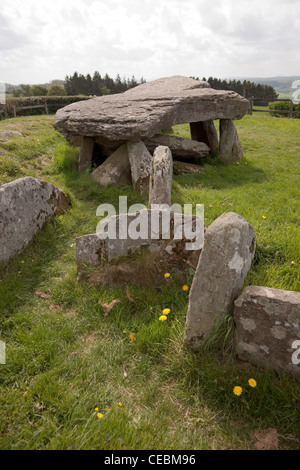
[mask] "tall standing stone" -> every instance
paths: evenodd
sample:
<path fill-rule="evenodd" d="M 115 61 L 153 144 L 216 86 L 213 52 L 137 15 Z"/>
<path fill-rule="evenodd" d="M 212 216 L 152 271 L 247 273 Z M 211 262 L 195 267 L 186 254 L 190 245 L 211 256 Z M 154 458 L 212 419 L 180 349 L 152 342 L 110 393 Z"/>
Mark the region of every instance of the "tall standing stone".
<path fill-rule="evenodd" d="M 170 149 L 165 146 L 160 146 L 155 149 L 152 161 L 151 162 L 151 170 L 149 188 L 149 209 L 154 204 L 165 204 L 171 207 L 171 191 L 172 187 L 173 165 L 172 155 Z"/>
<path fill-rule="evenodd" d="M 199 349 L 203 344 L 216 325 L 224 316 L 232 311 L 234 301 L 239 295 L 252 263 L 255 251 L 256 241 L 254 229 L 245 219 L 234 213 L 224 213 L 207 228 L 205 235 L 204 244 L 199 260 L 190 293 L 185 332 L 184 342 L 185 346 L 191 349 Z"/>
<path fill-rule="evenodd" d="M 243 156 L 243 152 L 241 143 L 233 120 L 227 119 L 220 119 L 220 137 L 219 152 L 220 160 L 225 163 L 227 162 L 240 160 Z"/>
<path fill-rule="evenodd" d="M 128 149 L 128 156 L 130 164 L 131 170 L 132 181 L 134 189 L 139 192 L 143 196 L 148 196 L 149 192 L 149 183 L 151 166 L 152 156 L 143 142 L 140 140 L 138 141 L 129 141 L 127 145 Z"/>

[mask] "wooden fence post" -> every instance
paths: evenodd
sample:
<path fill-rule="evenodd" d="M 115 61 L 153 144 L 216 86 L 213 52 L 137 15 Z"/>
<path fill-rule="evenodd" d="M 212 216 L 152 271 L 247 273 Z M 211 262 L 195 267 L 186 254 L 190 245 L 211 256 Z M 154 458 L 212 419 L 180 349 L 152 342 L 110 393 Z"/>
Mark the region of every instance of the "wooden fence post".
<path fill-rule="evenodd" d="M 291 118 L 293 117 L 293 102 L 291 99 L 290 106 L 288 117 Z"/>
<path fill-rule="evenodd" d="M 16 105 L 14 105 L 14 116 L 15 118 L 17 114 L 16 111 Z"/>
<path fill-rule="evenodd" d="M 45 111 L 47 115 L 48 113 L 48 107 L 46 102 L 45 104 Z"/>

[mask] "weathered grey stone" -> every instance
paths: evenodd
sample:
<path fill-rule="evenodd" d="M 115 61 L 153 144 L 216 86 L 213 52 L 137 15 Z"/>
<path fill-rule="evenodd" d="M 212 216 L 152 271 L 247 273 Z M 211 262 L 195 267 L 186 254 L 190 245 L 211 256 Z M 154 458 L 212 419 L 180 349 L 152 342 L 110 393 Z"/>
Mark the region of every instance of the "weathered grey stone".
<path fill-rule="evenodd" d="M 14 136 L 22 136 L 22 135 L 19 131 L 13 130 L 8 130 L 10 131 L 6 131 L 1 134 L 2 139 L 4 136 L 4 138 Z"/>
<path fill-rule="evenodd" d="M 219 154 L 220 160 L 226 163 L 227 162 L 240 160 L 243 156 L 243 152 L 241 144 L 233 121 L 226 119 L 220 119 L 220 141 L 219 148 L 220 152 Z"/>
<path fill-rule="evenodd" d="M 76 239 L 76 261 L 78 274 L 88 266 L 100 266 L 122 257 L 137 253 L 144 249 L 151 253 L 160 253 L 170 256 L 180 255 L 187 260 L 197 261 L 203 245 L 204 235 L 204 224 L 200 217 L 194 215 L 190 216 L 156 208 L 157 209 L 144 209 L 136 213 L 123 213 L 104 220 L 95 234 L 84 235 Z"/>
<path fill-rule="evenodd" d="M 199 350 L 211 333 L 216 324 L 223 319 L 225 315 L 233 310 L 233 302 L 239 295 L 251 266 L 255 251 L 256 239 L 253 227 L 242 217 L 234 213 L 224 213 L 207 228 L 205 235 L 204 244 L 193 281 L 190 293 L 185 332 L 184 343 L 186 347 Z"/>
<path fill-rule="evenodd" d="M 204 167 L 199 165 L 185 162 L 173 161 L 173 173 L 176 175 L 183 175 L 197 173 L 201 173 L 204 171 Z"/>
<path fill-rule="evenodd" d="M 113 184 L 119 186 L 130 184 L 132 183 L 131 175 L 131 171 L 130 164 L 128 156 L 128 149 L 127 144 L 123 144 L 114 152 L 99 166 L 91 173 L 91 178 L 98 182 L 101 187 L 105 187 L 110 184 Z"/>
<path fill-rule="evenodd" d="M 149 184 L 151 165 L 152 156 L 143 142 L 141 140 L 137 141 L 128 141 L 128 156 L 130 164 L 131 170 L 132 181 L 134 189 L 144 196 L 148 196 L 149 192 Z"/>
<path fill-rule="evenodd" d="M 58 110 L 56 114 L 55 124 L 58 131 L 62 133 L 68 140 L 73 135 L 82 135 L 94 137 L 99 141 L 103 138 L 103 144 L 106 145 L 110 142 L 125 142 L 136 139 L 144 140 L 153 136 L 163 129 L 173 125 L 192 122 L 207 121 L 217 119 L 241 119 L 247 112 L 249 105 L 249 101 L 232 91 L 213 90 L 208 83 L 181 76 L 174 76 L 159 79 L 142 84 L 123 93 L 98 97 L 74 103 Z"/>
<path fill-rule="evenodd" d="M 188 159 L 196 159 L 200 158 L 207 157 L 210 151 L 209 147 L 205 143 L 170 135 L 157 134 L 153 137 L 144 141 L 145 145 L 152 154 L 157 146 L 166 146 L 170 148 L 173 158 Z"/>
<path fill-rule="evenodd" d="M 70 204 L 69 198 L 60 190 L 48 182 L 38 180 L 32 177 L 25 177 L 3 185 L 0 188 L 0 205 L 1 209 L 0 218 L 0 261 L 7 261 L 13 256 L 20 252 L 33 238 L 36 232 L 54 215 L 68 208 Z"/>
<path fill-rule="evenodd" d="M 218 138 L 218 134 L 213 121 L 209 120 L 210 121 L 203 121 L 192 123 L 190 123 L 190 130 L 192 139 L 200 142 L 204 142 L 212 151 L 217 150 L 219 145 Z"/>
<path fill-rule="evenodd" d="M 278 370 L 283 370 L 293 374 L 300 380 L 300 292 L 287 291 L 257 286 L 251 286 L 244 289 L 243 293 L 234 301 L 234 318 L 237 330 L 236 339 L 236 350 L 239 358 L 250 362 L 255 365 Z"/>
<path fill-rule="evenodd" d="M 151 170 L 149 188 L 149 209 L 154 204 L 165 204 L 171 207 L 171 192 L 172 188 L 173 166 L 172 154 L 169 148 L 164 146 L 160 146 L 155 149 L 151 163 Z"/>
<path fill-rule="evenodd" d="M 78 169 L 81 173 L 82 172 L 86 171 L 91 163 L 93 155 L 94 143 L 94 138 L 90 137 L 83 136 L 81 140 L 80 152 L 78 162 Z"/>

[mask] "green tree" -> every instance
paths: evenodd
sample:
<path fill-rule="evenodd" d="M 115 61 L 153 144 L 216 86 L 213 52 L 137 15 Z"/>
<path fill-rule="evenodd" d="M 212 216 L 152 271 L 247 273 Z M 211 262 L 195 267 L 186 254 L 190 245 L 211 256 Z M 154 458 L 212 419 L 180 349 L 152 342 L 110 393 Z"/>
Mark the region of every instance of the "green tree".
<path fill-rule="evenodd" d="M 31 86 L 29 85 L 22 84 L 20 85 L 22 96 L 26 97 L 31 95 Z"/>
<path fill-rule="evenodd" d="M 39 85 L 33 85 L 31 88 L 31 95 L 34 96 L 46 96 L 48 92 L 47 88 L 44 87 Z"/>
<path fill-rule="evenodd" d="M 63 87 L 59 85 L 51 85 L 51 86 L 48 92 L 48 96 L 65 96 L 67 94 L 64 88 L 65 87 Z"/>

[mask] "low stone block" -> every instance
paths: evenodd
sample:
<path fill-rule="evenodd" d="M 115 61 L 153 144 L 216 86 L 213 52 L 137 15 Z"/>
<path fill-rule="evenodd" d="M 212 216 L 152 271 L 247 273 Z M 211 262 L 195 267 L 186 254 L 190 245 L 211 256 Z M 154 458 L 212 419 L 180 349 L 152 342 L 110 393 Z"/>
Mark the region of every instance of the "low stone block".
<path fill-rule="evenodd" d="M 272 369 L 281 370 L 291 373 L 300 379 L 300 292 L 288 291 L 257 286 L 251 286 L 244 289 L 243 293 L 234 301 L 234 318 L 237 330 L 236 339 L 236 350 L 239 358 L 256 365 Z"/>
<path fill-rule="evenodd" d="M 209 155 L 210 149 L 206 143 L 198 141 L 175 136 L 166 135 L 158 134 L 153 137 L 144 141 L 145 145 L 152 154 L 157 146 L 166 146 L 170 148 L 173 158 L 182 159 L 197 159 L 206 157 Z"/>

